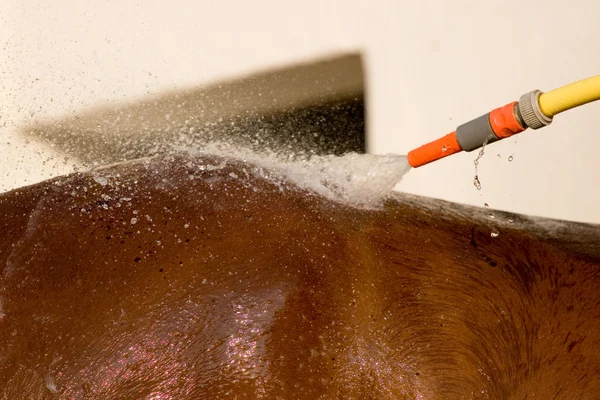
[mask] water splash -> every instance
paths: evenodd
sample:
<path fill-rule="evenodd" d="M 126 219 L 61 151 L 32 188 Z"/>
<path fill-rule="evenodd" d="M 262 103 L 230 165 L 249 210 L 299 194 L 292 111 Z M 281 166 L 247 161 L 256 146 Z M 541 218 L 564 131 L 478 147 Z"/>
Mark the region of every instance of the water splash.
<path fill-rule="evenodd" d="M 258 166 L 267 170 L 266 178 L 275 180 L 288 179 L 301 188 L 307 189 L 333 200 L 361 206 L 379 206 L 411 168 L 405 155 L 377 155 L 350 153 L 340 156 L 312 156 L 300 159 L 290 159 L 275 153 L 258 153 L 254 151 L 221 143 L 212 143 L 200 149 L 183 147 L 176 148 L 191 155 L 214 155 L 238 159 Z"/>

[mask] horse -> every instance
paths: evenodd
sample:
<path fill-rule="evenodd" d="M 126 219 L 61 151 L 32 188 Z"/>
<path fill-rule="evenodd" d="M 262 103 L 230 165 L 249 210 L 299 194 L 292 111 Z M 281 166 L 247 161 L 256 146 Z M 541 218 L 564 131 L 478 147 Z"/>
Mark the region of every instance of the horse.
<path fill-rule="evenodd" d="M 0 195 L 0 388 L 2 399 L 411 399 L 597 399 L 600 392 L 600 226 L 530 217 L 491 210 L 392 192 L 376 206 L 361 206 L 324 196 L 248 161 L 217 155 L 177 154 L 131 161 L 59 177 Z"/>

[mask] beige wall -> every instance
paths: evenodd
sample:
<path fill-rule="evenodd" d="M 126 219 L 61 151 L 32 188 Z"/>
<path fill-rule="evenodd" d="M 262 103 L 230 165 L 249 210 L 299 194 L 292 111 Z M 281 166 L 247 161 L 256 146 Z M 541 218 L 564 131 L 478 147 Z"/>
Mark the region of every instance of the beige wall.
<path fill-rule="evenodd" d="M 43 163 L 46 158 L 59 153 L 16 136 L 17 127 L 39 120 L 74 114 L 85 108 L 225 79 L 276 66 L 347 51 L 360 50 L 365 55 L 369 116 L 369 150 L 375 153 L 404 152 L 455 129 L 458 124 L 518 98 L 520 94 L 534 88 L 547 90 L 600 72 L 600 54 L 598 50 L 600 3 L 593 0 L 559 1 L 483 1 L 479 0 L 369 1 L 363 0 L 286 2 L 273 0 L 241 1 L 145 1 L 115 0 L 99 2 L 57 0 L 46 6 L 30 0 L 1 0 L 0 15 L 0 191 L 65 172 L 72 161 Z M 600 104 L 593 104 L 557 117 L 551 127 L 490 146 L 480 166 L 481 192 L 472 186 L 474 154 L 462 154 L 409 173 L 398 189 L 408 192 L 535 215 L 600 223 L 600 160 L 597 156 L 599 145 Z"/>

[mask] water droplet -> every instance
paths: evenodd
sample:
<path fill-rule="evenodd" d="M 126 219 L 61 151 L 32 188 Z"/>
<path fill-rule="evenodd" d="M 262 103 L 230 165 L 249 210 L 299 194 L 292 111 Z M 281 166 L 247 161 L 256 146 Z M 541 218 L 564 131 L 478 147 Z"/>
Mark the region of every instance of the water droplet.
<path fill-rule="evenodd" d="M 133 219 L 132 217 L 130 222 L 132 226 L 133 225 L 137 223 L 138 219 L 134 217 Z"/>
<path fill-rule="evenodd" d="M 508 161 L 511 162 L 513 161 L 513 156 L 512 155 L 508 157 Z"/>
<path fill-rule="evenodd" d="M 488 217 L 491 219 L 495 219 L 495 216 L 492 214 L 488 214 Z"/>
<path fill-rule="evenodd" d="M 501 155 L 499 154 L 497 154 L 497 158 L 501 158 Z"/>
<path fill-rule="evenodd" d="M 189 224 L 185 223 L 187 224 L 184 224 L 184 228 L 186 229 L 189 228 Z"/>
<path fill-rule="evenodd" d="M 446 152 L 447 150 L 447 146 L 443 146 L 442 148 L 442 152 Z"/>
<path fill-rule="evenodd" d="M 481 190 L 481 184 L 477 175 L 474 178 L 473 183 L 475 187 L 479 190 Z"/>
<path fill-rule="evenodd" d="M 478 170 L 479 160 L 484 156 L 485 152 L 485 148 L 489 141 L 492 137 L 487 137 L 484 141 L 478 155 L 474 161 L 475 171 L 475 176 L 473 182 L 474 186 L 479 190 L 481 190 L 481 185 L 480 181 L 478 177 Z"/>
<path fill-rule="evenodd" d="M 513 223 L 514 222 L 513 219 L 508 219 L 508 223 Z"/>
<path fill-rule="evenodd" d="M 491 237 L 494 238 L 498 237 L 500 233 L 499 232 L 498 230 L 494 229 L 490 234 Z"/>
<path fill-rule="evenodd" d="M 489 204 L 488 203 L 484 203 L 484 207 L 487 208 L 489 208 Z"/>
<path fill-rule="evenodd" d="M 103 186 L 107 185 L 108 181 L 107 178 L 100 176 L 93 176 L 94 181 Z"/>

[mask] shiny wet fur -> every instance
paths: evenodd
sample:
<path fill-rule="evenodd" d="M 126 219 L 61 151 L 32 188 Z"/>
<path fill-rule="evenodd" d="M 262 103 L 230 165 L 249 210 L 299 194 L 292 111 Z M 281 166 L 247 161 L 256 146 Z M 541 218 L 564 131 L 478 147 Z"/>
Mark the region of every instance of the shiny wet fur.
<path fill-rule="evenodd" d="M 565 223 L 552 230 L 519 216 L 513 224 L 489 219 L 481 210 L 396 194 L 380 210 L 351 207 L 306 192 L 289 183 L 261 177 L 266 173 L 239 161 L 208 157 L 176 156 L 123 164 L 92 173 L 76 174 L 0 195 L 0 263 L 3 267 L 0 291 L 0 398 L 5 399 L 593 399 L 600 398 L 600 227 Z M 501 234 L 494 239 L 489 232 L 497 227 Z"/>

